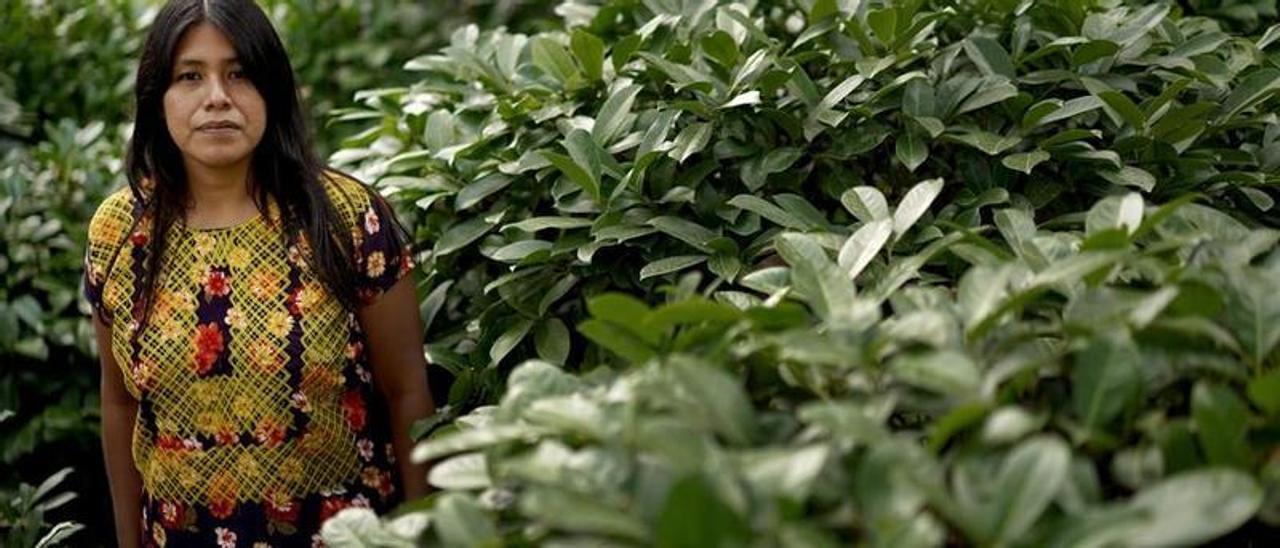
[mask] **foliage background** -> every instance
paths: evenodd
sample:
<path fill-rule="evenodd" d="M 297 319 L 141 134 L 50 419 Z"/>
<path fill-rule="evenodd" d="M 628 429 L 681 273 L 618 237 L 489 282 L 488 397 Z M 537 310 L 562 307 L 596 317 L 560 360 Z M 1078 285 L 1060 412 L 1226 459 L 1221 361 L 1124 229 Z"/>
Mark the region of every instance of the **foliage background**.
<path fill-rule="evenodd" d="M 434 523 L 426 539 L 453 544 L 543 541 L 686 544 L 756 535 L 780 544 L 868 543 L 894 545 L 1195 541 L 1263 539 L 1280 519 L 1280 375 L 1277 369 L 1276 169 L 1280 167 L 1276 2 L 965 1 L 961 2 L 810 0 L 729 3 L 667 0 L 472 3 L 334 2 L 267 2 L 306 86 L 323 150 L 394 197 L 416 234 L 425 276 L 422 309 L 445 410 L 420 453 L 449 459 L 431 478 L 444 492 L 417 505 Z M 0 272 L 0 408 L 16 411 L 0 424 L 6 489 L 72 465 L 80 499 L 53 510 L 95 529 L 81 538 L 107 538 L 88 326 L 76 292 L 85 221 L 118 177 L 118 154 L 127 130 L 130 61 L 154 4 L 127 0 L 6 3 L 3 23 L 26 31 L 0 38 L 0 150 L 4 151 Z M 329 532 L 335 540 L 373 539 L 396 546 L 423 524 L 350 514 Z M 695 507 L 716 519 L 685 522 Z"/>
<path fill-rule="evenodd" d="M 120 169 L 131 110 L 132 79 L 137 49 L 160 2 L 152 0 L 4 0 L 0 6 L 0 94 L 0 286 L 0 411 L 12 412 L 0 424 L 0 498 L 7 510 L 20 482 L 36 485 L 66 466 L 75 470 L 59 488 L 79 493 L 78 498 L 50 511 L 49 521 L 72 519 L 89 527 L 75 536 L 77 546 L 113 539 L 98 434 L 97 367 L 85 305 L 79 295 L 80 266 L 88 219 L 101 199 L 124 182 Z M 330 123 L 327 111 L 348 102 L 357 89 L 405 82 L 408 76 L 398 69 L 403 62 L 443 43 L 451 29 L 469 21 L 534 31 L 550 17 L 552 3 L 544 0 L 480 0 L 466 3 L 334 0 L 306 1 L 269 0 L 262 3 L 285 41 L 311 111 L 319 149 L 327 154 L 350 128 Z M 24 531 L 6 531 L 6 546 L 30 546 Z M 15 517 L 0 512 L 0 524 Z"/>

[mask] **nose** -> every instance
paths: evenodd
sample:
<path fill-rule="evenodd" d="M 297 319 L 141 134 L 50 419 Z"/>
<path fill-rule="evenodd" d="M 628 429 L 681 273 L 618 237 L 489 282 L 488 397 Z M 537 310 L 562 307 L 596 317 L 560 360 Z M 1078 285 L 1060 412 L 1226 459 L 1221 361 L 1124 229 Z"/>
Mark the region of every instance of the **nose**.
<path fill-rule="evenodd" d="M 230 100 L 225 83 L 221 77 L 209 78 L 209 93 L 206 99 L 205 106 L 206 110 L 221 110 L 230 106 Z"/>

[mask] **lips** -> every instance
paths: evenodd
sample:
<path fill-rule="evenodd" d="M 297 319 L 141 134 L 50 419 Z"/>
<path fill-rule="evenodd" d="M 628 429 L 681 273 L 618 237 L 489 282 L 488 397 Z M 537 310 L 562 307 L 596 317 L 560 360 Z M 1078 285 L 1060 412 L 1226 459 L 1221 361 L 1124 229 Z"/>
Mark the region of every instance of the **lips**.
<path fill-rule="evenodd" d="M 239 129 L 240 128 L 239 124 L 227 121 L 217 121 L 215 122 L 208 122 L 197 127 L 196 129 L 199 130 L 209 131 L 220 130 Z"/>

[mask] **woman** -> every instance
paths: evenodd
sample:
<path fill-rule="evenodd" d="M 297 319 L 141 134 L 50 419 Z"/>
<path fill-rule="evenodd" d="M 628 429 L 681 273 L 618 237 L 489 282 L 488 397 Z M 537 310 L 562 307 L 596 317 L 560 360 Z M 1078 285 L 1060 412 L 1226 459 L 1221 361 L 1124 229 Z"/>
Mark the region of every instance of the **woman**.
<path fill-rule="evenodd" d="M 267 17 L 251 0 L 171 0 L 158 12 L 144 47 L 136 79 L 136 121 L 126 160 L 129 186 L 104 200 L 90 223 L 84 292 L 93 308 L 102 366 L 103 443 L 120 546 L 318 546 L 321 522 L 344 507 L 367 506 L 381 512 L 425 493 L 425 467 L 411 463 L 409 425 L 433 412 L 422 349 L 422 337 L 406 239 L 387 203 L 359 182 L 324 167 L 314 156 L 288 58 Z"/>

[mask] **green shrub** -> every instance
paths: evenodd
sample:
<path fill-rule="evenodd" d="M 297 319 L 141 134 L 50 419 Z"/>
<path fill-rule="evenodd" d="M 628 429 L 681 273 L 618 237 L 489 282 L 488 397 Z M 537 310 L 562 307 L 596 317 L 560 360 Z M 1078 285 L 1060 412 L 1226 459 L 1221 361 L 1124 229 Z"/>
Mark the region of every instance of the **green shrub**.
<path fill-rule="evenodd" d="M 0 489 L 17 489 L 21 479 L 41 478 L 68 464 L 84 472 L 86 499 L 94 504 L 108 493 L 100 469 L 96 357 L 92 351 L 88 309 L 78 298 L 87 221 L 106 193 L 125 183 L 119 169 L 131 110 L 132 80 L 138 47 L 160 2 L 153 0 L 5 2 L 0 9 L 0 114 L 0 365 L 0 409 L 13 409 L 13 418 L 0 426 L 0 466 L 8 472 L 0 482 Z M 264 3 L 291 53 L 302 87 L 317 121 L 336 104 L 346 103 L 357 88 L 391 83 L 404 76 L 388 69 L 442 41 L 442 28 L 474 20 L 490 25 L 511 22 L 523 29 L 535 29 L 547 9 L 548 1 L 472 1 L 465 6 L 443 3 L 268 0 Z M 109 535 L 110 517 L 86 512 L 83 498 L 57 510 L 85 521 L 92 535 Z M 319 146 L 328 150 L 347 127 L 317 124 Z"/>
<path fill-rule="evenodd" d="M 45 123 L 62 119 L 99 120 L 113 124 L 126 122 L 132 115 L 132 89 L 138 51 L 151 20 L 160 4 L 160 0 L 50 0 L 41 2 L 7 2 L 0 9 L 0 19 L 7 28 L 22 30 L 0 35 L 0 70 L 0 138 L 35 143 L 45 138 L 40 132 Z M 438 46 L 451 28 L 471 21 L 493 26 L 512 23 L 519 29 L 536 29 L 551 4 L 545 0 L 468 2 L 465 6 L 444 2 L 383 2 L 266 0 L 263 5 L 283 38 L 317 126 L 319 146 L 330 151 L 343 130 L 323 125 L 326 113 L 350 101 L 353 91 L 400 81 L 403 76 L 394 68 L 427 48 Z"/>
<path fill-rule="evenodd" d="M 0 381 L 0 408 L 13 409 L 18 416 L 6 425 L 0 463 L 10 466 L 42 445 L 68 441 L 90 450 L 98 445 L 96 418 L 98 404 L 91 330 L 87 304 L 81 304 L 80 284 L 87 225 L 94 207 L 121 182 L 119 152 L 123 144 L 123 128 L 109 128 L 100 121 L 80 127 L 64 120 L 61 124 L 47 124 L 43 132 L 49 138 L 37 146 L 12 150 L 7 154 L 0 175 L 3 194 L 0 201 L 0 357 L 5 365 Z"/>
<path fill-rule="evenodd" d="M 14 492 L 0 491 L 0 530 L 5 548 L 17 548 L 54 546 L 81 529 L 83 525 L 72 522 L 60 522 L 49 527 L 45 520 L 46 512 L 56 509 L 77 497 L 76 493 L 64 492 L 52 497 L 54 489 L 73 471 L 68 467 L 49 477 L 37 487 L 22 483 Z M 9 409 L 0 408 L 0 424 L 6 421 L 14 415 Z M 43 531 L 48 526 L 49 531 Z"/>
<path fill-rule="evenodd" d="M 1259 539 L 1280 522 L 1280 370 L 1280 258 L 1275 210 L 1280 124 L 1272 110 L 1280 79 L 1272 54 L 1280 26 L 1250 38 L 1229 33 L 1218 19 L 1187 15 L 1165 4 L 1128 6 L 1118 2 L 694 2 L 564 3 L 565 28 L 529 36 L 464 27 L 442 51 L 407 63 L 421 78 L 410 86 L 362 91 L 363 107 L 338 114 L 370 124 L 331 159 L 376 182 L 400 203 L 421 245 L 430 360 L 454 375 L 449 409 L 478 408 L 436 431 L 417 451 L 420 458 L 448 457 L 430 477 L 443 492 L 417 504 L 418 512 L 380 525 L 368 513 L 349 512 L 326 528 L 337 545 L 360 538 L 407 544 L 421 532 L 447 544 L 561 542 L 698 545 L 762 538 L 769 544 L 980 545 L 1174 544 L 1203 542 L 1229 534 Z"/>
<path fill-rule="evenodd" d="M 148 3 L 141 0 L 51 0 L 40 2 L 21 1 L 5 2 L 0 8 L 0 20 L 8 31 L 0 36 L 0 104 L 11 103 L 9 116 L 0 115 L 0 138 L 18 138 L 32 144 L 45 138 L 40 133 L 45 123 L 66 119 L 82 121 L 101 120 L 111 123 L 122 123 L 129 115 L 136 52 L 144 37 L 140 30 L 150 20 L 146 8 Z"/>
<path fill-rule="evenodd" d="M 406 60 L 440 45 L 452 29 L 471 22 L 481 23 L 488 27 L 510 24 L 521 30 L 533 30 L 543 21 L 551 3 L 546 0 L 501 1 L 489 0 L 460 4 L 449 2 L 356 2 L 345 0 L 300 3 L 294 0 L 267 0 L 263 5 L 279 29 L 317 124 L 319 146 L 327 153 L 335 149 L 344 127 L 331 127 L 324 124 L 326 114 L 349 103 L 356 90 L 407 83 L 406 75 L 398 69 Z"/>

